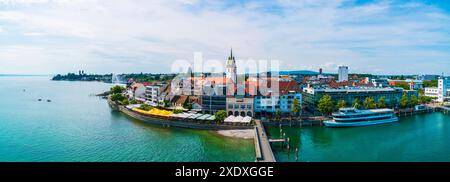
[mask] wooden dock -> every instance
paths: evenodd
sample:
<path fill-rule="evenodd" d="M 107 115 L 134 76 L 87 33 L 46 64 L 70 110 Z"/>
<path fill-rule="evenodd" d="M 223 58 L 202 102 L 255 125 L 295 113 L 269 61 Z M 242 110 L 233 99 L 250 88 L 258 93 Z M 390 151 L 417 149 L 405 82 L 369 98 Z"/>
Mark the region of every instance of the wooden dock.
<path fill-rule="evenodd" d="M 273 152 L 270 145 L 270 142 L 266 133 L 265 129 L 260 121 L 256 121 L 255 132 L 255 141 L 256 161 L 259 162 L 276 162 Z"/>

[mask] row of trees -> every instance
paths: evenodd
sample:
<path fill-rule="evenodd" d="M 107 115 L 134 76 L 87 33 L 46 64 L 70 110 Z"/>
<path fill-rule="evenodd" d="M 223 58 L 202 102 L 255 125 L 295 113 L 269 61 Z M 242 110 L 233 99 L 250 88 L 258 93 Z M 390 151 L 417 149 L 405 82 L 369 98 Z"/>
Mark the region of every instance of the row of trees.
<path fill-rule="evenodd" d="M 344 108 L 349 106 L 346 101 L 342 99 L 338 101 L 335 105 L 330 95 L 325 95 L 318 101 L 318 110 L 324 115 L 328 115 L 337 110 L 341 108 Z M 351 106 L 358 109 L 364 108 L 365 109 L 386 108 L 386 104 L 385 97 L 380 97 L 377 102 L 373 97 L 366 97 L 361 105 L 359 98 L 355 98 Z M 410 97 L 407 96 L 407 94 L 403 94 L 399 102 L 401 108 L 413 107 L 414 106 L 420 104 L 428 103 L 432 101 L 432 98 L 424 96 L 416 97 L 418 96 L 413 95 Z"/>
<path fill-rule="evenodd" d="M 337 100 L 336 106 L 334 103 L 330 95 L 324 95 L 319 101 L 318 105 L 318 109 L 321 113 L 325 115 L 329 115 L 330 114 L 336 110 L 347 107 L 349 106 L 346 101 L 342 99 L 338 101 Z M 352 104 L 351 103 L 351 107 L 357 108 L 359 109 L 363 107 L 366 109 L 382 108 L 386 107 L 385 97 L 380 97 L 376 103 L 375 99 L 372 97 L 366 97 L 362 104 L 358 98 L 355 98 Z"/>
<path fill-rule="evenodd" d="M 432 97 L 424 96 L 422 95 L 418 97 L 414 95 L 413 95 L 410 97 L 409 97 L 405 94 L 404 93 L 400 101 L 400 107 L 404 108 L 411 107 L 412 107 L 419 104 L 424 104 L 429 103 L 433 101 L 433 99 Z"/>

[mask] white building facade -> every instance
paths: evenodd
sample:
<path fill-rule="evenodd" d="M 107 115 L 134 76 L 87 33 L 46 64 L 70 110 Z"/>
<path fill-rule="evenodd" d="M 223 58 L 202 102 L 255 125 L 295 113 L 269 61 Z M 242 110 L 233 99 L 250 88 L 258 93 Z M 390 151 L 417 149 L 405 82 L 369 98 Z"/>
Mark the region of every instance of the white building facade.
<path fill-rule="evenodd" d="M 291 91 L 287 94 L 276 96 L 255 96 L 254 99 L 254 110 L 257 115 L 273 114 L 278 110 L 279 110 L 283 113 L 290 113 L 292 110 L 292 106 L 294 99 L 298 100 L 301 107 L 302 99 L 302 94 L 298 92 L 292 91 Z"/>
<path fill-rule="evenodd" d="M 436 87 L 429 87 L 425 88 L 425 90 L 424 95 L 428 97 L 438 98 L 438 88 Z"/>
<path fill-rule="evenodd" d="M 346 66 L 339 66 L 338 73 L 338 81 L 341 82 L 348 81 L 348 67 Z"/>
<path fill-rule="evenodd" d="M 152 106 L 158 106 L 159 102 L 160 104 L 160 99 L 159 99 L 161 87 L 159 86 L 147 86 L 145 91 L 147 99 L 147 104 L 151 105 Z"/>
<path fill-rule="evenodd" d="M 424 95 L 430 97 L 436 98 L 436 101 L 440 102 L 444 102 L 444 101 L 449 99 L 450 97 L 450 81 L 449 79 L 444 77 L 440 77 L 438 80 L 438 87 L 429 87 L 425 88 L 425 90 Z"/>
<path fill-rule="evenodd" d="M 437 101 L 439 102 L 443 102 L 447 99 L 449 98 L 450 82 L 448 78 L 442 77 L 438 80 L 438 96 Z"/>
<path fill-rule="evenodd" d="M 253 98 L 251 97 L 237 96 L 235 97 L 227 97 L 226 102 L 227 106 L 227 110 L 228 116 L 232 116 L 230 115 L 236 116 L 240 116 L 244 117 L 247 116 L 252 117 L 254 116 L 253 113 L 254 112 L 253 107 Z"/>

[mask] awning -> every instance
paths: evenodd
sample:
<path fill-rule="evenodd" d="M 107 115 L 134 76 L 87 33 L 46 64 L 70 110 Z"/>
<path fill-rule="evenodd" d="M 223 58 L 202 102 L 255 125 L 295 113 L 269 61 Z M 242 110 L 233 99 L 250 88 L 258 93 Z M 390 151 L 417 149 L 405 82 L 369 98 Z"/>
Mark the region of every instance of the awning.
<path fill-rule="evenodd" d="M 243 118 L 242 122 L 245 123 L 250 123 L 252 121 L 252 117 L 247 116 Z"/>
<path fill-rule="evenodd" d="M 212 116 L 213 115 L 207 114 L 205 114 L 197 118 L 199 120 L 206 120 L 208 118 Z"/>
<path fill-rule="evenodd" d="M 204 119 L 210 121 L 214 121 L 215 120 L 215 116 L 213 115 L 209 116 L 211 117 Z"/>
<path fill-rule="evenodd" d="M 234 118 L 233 122 L 238 123 L 242 122 L 243 119 L 245 119 L 241 116 L 238 116 Z"/>
<path fill-rule="evenodd" d="M 135 105 L 127 105 L 126 108 L 131 109 L 138 108 L 142 105 L 138 104 L 133 104 Z"/>
<path fill-rule="evenodd" d="M 187 113 L 178 113 L 180 114 L 175 114 L 171 116 L 173 117 L 180 118 L 184 118 L 182 119 L 187 118 L 191 116 L 195 114 Z"/>
<path fill-rule="evenodd" d="M 204 114 L 195 114 L 187 118 L 190 119 L 197 119 L 199 117 L 203 115 Z"/>
<path fill-rule="evenodd" d="M 231 115 L 225 119 L 224 122 L 233 122 L 235 118 L 235 116 Z"/>

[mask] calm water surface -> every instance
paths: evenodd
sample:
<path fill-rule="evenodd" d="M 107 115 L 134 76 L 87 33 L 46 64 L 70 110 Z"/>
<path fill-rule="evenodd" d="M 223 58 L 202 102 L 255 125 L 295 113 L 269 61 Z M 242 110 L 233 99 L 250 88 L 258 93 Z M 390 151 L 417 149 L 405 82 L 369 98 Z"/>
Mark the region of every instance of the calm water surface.
<path fill-rule="evenodd" d="M 399 118 L 399 122 L 391 124 L 364 127 L 344 128 L 327 128 L 318 126 L 298 128 L 291 128 L 287 127 L 282 129 L 290 138 L 292 146 L 291 149 L 299 148 L 299 155 L 300 161 L 322 162 L 327 161 L 335 161 L 339 162 L 346 161 L 386 161 L 403 162 L 422 161 L 422 162 L 443 161 L 450 162 L 450 115 L 446 115 L 437 111 L 436 113 L 424 114 Z M 285 150 L 281 149 L 281 145 L 274 145 L 275 154 L 278 161 L 295 161 L 295 157 L 294 152 L 289 153 Z M 270 134 L 274 137 L 279 137 L 280 130 L 279 127 L 268 127 Z"/>
<path fill-rule="evenodd" d="M 88 95 L 100 93 L 109 89 L 112 85 L 98 82 L 57 82 L 49 81 L 49 77 L 0 77 L 0 161 L 254 161 L 254 146 L 252 140 L 245 140 L 222 137 L 210 132 L 186 129 L 168 128 L 144 124 L 111 110 L 104 99 Z M 53 102 L 45 102 L 48 98 Z M 44 99 L 40 103 L 38 99 Z"/>

